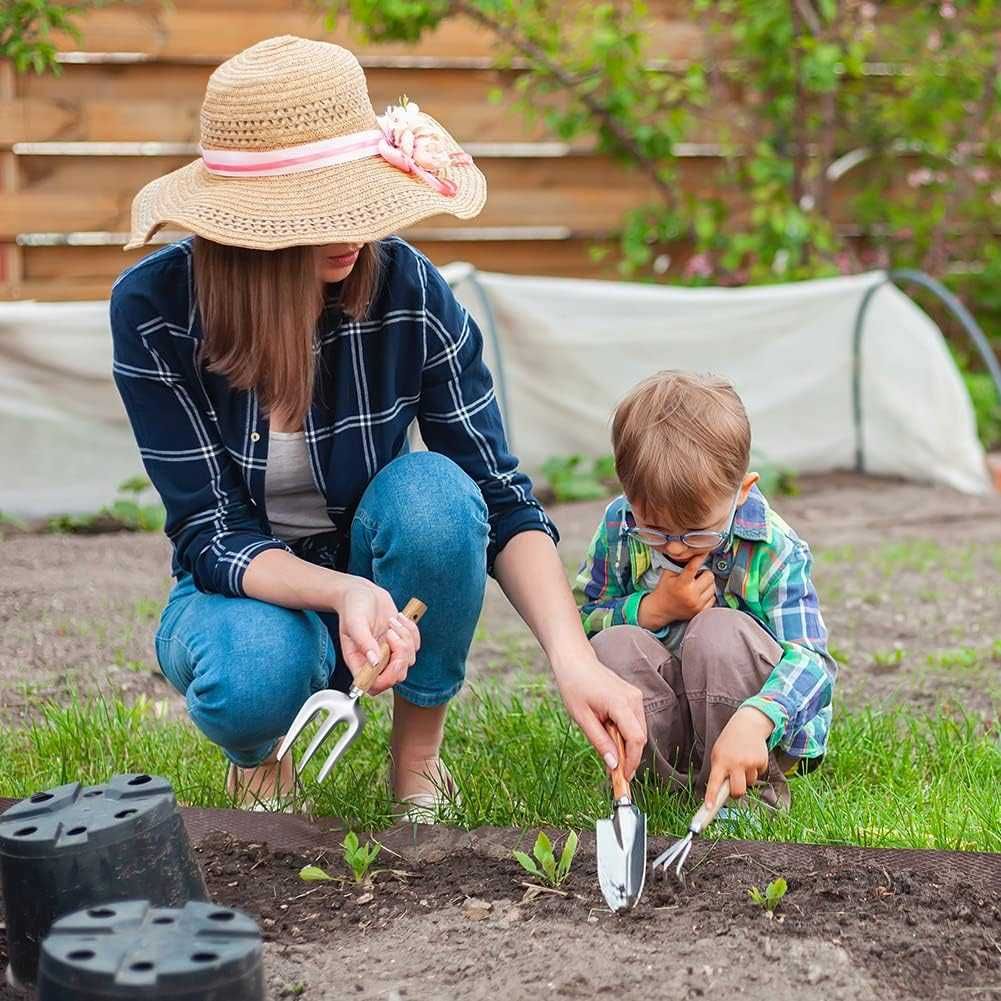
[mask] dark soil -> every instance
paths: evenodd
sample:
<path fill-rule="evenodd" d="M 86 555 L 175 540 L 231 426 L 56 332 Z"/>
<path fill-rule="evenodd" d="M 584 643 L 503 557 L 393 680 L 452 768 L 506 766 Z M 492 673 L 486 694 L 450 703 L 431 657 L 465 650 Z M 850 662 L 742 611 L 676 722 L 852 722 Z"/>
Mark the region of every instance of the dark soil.
<path fill-rule="evenodd" d="M 197 852 L 212 898 L 254 916 L 264 933 L 268 998 L 343 999 L 472 999 L 616 996 L 624 1001 L 712 996 L 798 1001 L 805 995 L 851 1001 L 915 998 L 995 999 L 1001 983 L 1001 908 L 997 895 L 945 870 L 930 879 L 923 864 L 891 870 L 880 864 L 838 864 L 836 849 L 797 850 L 780 871 L 730 846 L 695 847 L 685 888 L 668 879 L 650 877 L 636 909 L 618 917 L 607 910 L 598 890 L 595 857 L 586 841 L 560 894 L 538 890 L 507 853 L 516 831 L 470 845 L 469 836 L 443 830 L 420 850 L 396 852 L 386 846 L 367 882 L 357 885 L 338 855 L 278 851 L 216 833 L 201 839 Z M 789 890 L 772 918 L 749 898 L 748 888 L 765 885 L 779 874 L 787 879 Z M 303 882 L 298 873 L 304 865 L 319 865 L 333 877 L 330 882 Z M 0 1000 L 24 998 L 0 985 Z M 7 962 L 0 919 L 0 970 Z"/>
<path fill-rule="evenodd" d="M 733 931 L 750 934 L 760 969 L 746 971 L 750 978 L 773 981 L 791 944 L 817 939 L 842 949 L 882 996 L 912 997 L 918 984 L 926 997 L 939 997 L 961 988 L 967 997 L 986 996 L 1001 984 L 1001 910 L 995 895 L 988 899 L 944 873 L 938 883 L 907 870 L 891 873 L 880 867 L 831 868 L 818 851 L 819 866 L 791 865 L 782 872 L 790 888 L 772 919 L 749 898 L 749 886 L 765 886 L 774 876 L 746 857 L 704 855 L 694 860 L 686 889 L 667 879 L 651 879 L 638 908 L 621 917 L 608 913 L 598 890 L 594 855 L 579 855 L 562 894 L 534 893 L 526 885 L 530 880 L 513 861 L 464 851 L 434 863 L 390 862 L 392 869 L 379 869 L 368 884 L 357 886 L 339 859 L 273 852 L 265 846 L 241 844 L 219 834 L 201 844 L 200 857 L 213 898 L 258 916 L 267 941 L 289 945 L 351 943 L 388 933 L 400 922 L 451 913 L 474 939 L 478 928 L 499 927 L 514 941 L 548 930 L 570 927 L 581 945 L 600 931 L 631 945 L 650 943 L 660 951 L 665 968 L 673 966 L 672 946 L 680 940 L 717 942 L 703 957 L 685 956 L 684 966 L 697 972 L 721 959 Z M 816 984 L 827 997 L 837 973 L 821 954 L 797 984 L 780 977 L 794 993 Z M 297 873 L 306 864 L 318 864 L 336 878 L 330 883 L 304 883 Z M 586 968 L 580 970 L 582 997 L 592 989 Z M 551 963 L 558 967 L 561 943 L 554 935 Z M 441 962 L 448 963 L 447 936 L 443 936 Z M 439 985 L 459 991 L 460 983 Z M 412 947 L 399 942 L 402 955 Z"/>

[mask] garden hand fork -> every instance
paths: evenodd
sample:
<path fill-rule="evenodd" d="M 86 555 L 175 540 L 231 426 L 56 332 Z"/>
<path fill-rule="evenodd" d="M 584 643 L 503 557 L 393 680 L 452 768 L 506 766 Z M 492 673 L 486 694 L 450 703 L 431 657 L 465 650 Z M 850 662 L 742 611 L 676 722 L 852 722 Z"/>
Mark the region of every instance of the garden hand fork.
<path fill-rule="evenodd" d="M 329 714 L 320 726 L 300 762 L 297 770 L 300 775 L 306 765 L 333 729 L 342 723 L 347 725 L 319 772 L 318 781 L 324 781 L 340 757 L 364 726 L 365 717 L 358 703 L 360 696 L 366 693 L 389 661 L 392 652 L 384 639 L 380 646 L 380 656 L 377 665 L 366 664 L 357 674 L 348 693 L 327 689 L 316 692 L 303 704 L 280 746 L 277 757 L 280 762 L 301 732 L 319 712 L 326 710 Z M 426 610 L 426 604 L 413 597 L 402 610 L 402 614 L 417 623 Z"/>
<path fill-rule="evenodd" d="M 676 861 L 676 877 L 684 883 L 682 868 L 691 850 L 693 837 L 698 834 L 713 821 L 730 796 L 730 785 L 728 777 L 723 782 L 712 806 L 703 804 L 690 822 L 688 833 L 672 845 L 653 861 L 652 868 L 655 874 L 659 866 L 666 873 Z"/>

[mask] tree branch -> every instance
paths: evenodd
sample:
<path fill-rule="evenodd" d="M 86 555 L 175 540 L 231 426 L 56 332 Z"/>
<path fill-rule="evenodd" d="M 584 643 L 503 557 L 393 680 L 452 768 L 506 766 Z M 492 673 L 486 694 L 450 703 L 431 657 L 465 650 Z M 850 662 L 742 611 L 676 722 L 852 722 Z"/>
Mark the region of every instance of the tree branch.
<path fill-rule="evenodd" d="M 541 48 L 528 39 L 521 36 L 511 28 L 483 12 L 476 5 L 465 0 L 456 0 L 452 8 L 458 13 L 464 14 L 491 31 L 518 52 L 543 69 L 564 87 L 574 93 L 577 99 L 635 161 L 637 166 L 647 175 L 668 202 L 674 201 L 675 191 L 660 175 L 656 164 L 646 153 L 620 121 L 592 93 L 579 93 L 575 87 L 575 77 L 546 54 Z"/>

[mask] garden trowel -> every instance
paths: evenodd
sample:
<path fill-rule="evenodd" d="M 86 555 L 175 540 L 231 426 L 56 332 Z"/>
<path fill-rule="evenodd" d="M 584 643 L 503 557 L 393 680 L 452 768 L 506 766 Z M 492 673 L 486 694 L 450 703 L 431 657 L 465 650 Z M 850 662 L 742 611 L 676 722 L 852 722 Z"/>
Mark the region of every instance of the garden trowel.
<path fill-rule="evenodd" d="M 647 838 L 645 817 L 632 801 L 630 787 L 623 770 L 625 752 L 622 739 L 615 725 L 609 722 L 606 727 L 617 748 L 618 765 L 610 772 L 614 802 L 612 816 L 606 820 L 598 820 L 596 827 L 596 849 L 599 884 L 606 902 L 612 911 L 621 911 L 635 906 L 641 895 L 645 880 Z"/>

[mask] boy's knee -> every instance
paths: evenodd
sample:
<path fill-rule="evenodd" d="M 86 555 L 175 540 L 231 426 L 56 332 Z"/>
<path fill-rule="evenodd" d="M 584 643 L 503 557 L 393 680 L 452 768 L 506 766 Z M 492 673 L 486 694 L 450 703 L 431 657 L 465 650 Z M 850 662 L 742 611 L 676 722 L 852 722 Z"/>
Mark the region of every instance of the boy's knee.
<path fill-rule="evenodd" d="M 625 680 L 634 680 L 637 674 L 655 672 L 668 655 L 660 641 L 647 630 L 639 626 L 621 625 L 602 630 L 591 639 L 592 646 L 600 662 Z"/>
<path fill-rule="evenodd" d="M 759 677 L 761 665 L 775 664 L 781 654 L 781 648 L 750 615 L 732 608 L 714 607 L 699 613 L 687 625 L 681 648 L 681 665 L 686 691 L 694 694 L 711 690 L 715 694 L 742 698 L 757 691 L 764 679 Z"/>

